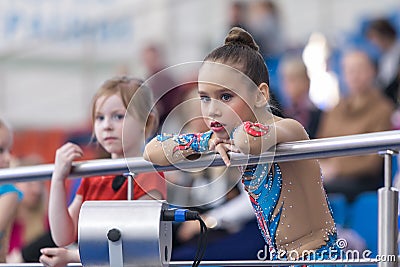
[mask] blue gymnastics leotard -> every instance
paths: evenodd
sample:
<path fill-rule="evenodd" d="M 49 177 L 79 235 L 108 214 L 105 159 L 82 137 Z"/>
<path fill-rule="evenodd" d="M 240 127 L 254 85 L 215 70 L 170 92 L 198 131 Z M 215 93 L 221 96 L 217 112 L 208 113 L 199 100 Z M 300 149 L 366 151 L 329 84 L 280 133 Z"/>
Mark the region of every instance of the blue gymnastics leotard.
<path fill-rule="evenodd" d="M 276 162 L 271 164 L 265 164 L 251 165 L 247 166 L 243 172 L 242 181 L 249 196 L 257 218 L 259 227 L 268 247 L 270 258 L 274 260 L 279 259 L 288 259 L 288 255 L 285 255 L 285 251 L 279 248 L 276 241 L 277 231 L 285 207 L 284 202 L 280 200 L 282 190 L 282 174 L 279 166 Z M 328 231 L 325 245 L 318 248 L 312 253 L 301 255 L 299 259 L 306 259 L 310 260 L 317 259 L 335 259 L 339 257 L 340 249 L 337 245 L 337 236 L 336 231 Z M 328 203 L 329 211 L 331 213 L 330 207 Z M 279 200 L 282 205 L 278 205 Z"/>
<path fill-rule="evenodd" d="M 283 252 L 288 252 L 277 244 L 276 239 L 279 226 L 282 224 L 281 219 L 286 216 L 285 212 L 285 204 L 281 197 L 283 181 L 280 166 L 276 163 L 271 164 L 260 164 L 247 166 L 243 172 L 242 178 L 245 188 L 248 193 L 258 221 L 259 227 L 267 245 L 268 245 L 269 253 L 271 259 L 287 259 L 289 255 L 281 254 Z M 180 150 L 190 150 L 196 153 L 208 152 L 208 143 L 213 131 L 209 131 L 205 133 L 175 135 L 171 134 L 161 134 L 156 137 L 158 141 L 163 142 L 172 138 L 177 145 L 173 148 L 173 153 Z M 336 245 L 337 235 L 334 226 L 330 228 L 322 229 L 324 233 L 323 240 L 319 240 L 322 245 L 314 250 L 313 253 L 309 253 L 296 258 L 309 259 L 335 259 L 332 257 L 338 257 L 340 250 Z M 328 217 L 333 221 L 331 210 L 325 195 L 325 200 L 327 206 L 324 209 L 326 213 L 330 213 Z"/>

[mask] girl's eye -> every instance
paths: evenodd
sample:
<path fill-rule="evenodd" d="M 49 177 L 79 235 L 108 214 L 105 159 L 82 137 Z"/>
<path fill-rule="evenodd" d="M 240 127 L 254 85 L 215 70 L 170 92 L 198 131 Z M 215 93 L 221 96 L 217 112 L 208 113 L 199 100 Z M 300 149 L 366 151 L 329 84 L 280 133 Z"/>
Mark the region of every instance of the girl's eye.
<path fill-rule="evenodd" d="M 115 114 L 113 117 L 114 119 L 119 120 L 123 120 L 125 115 L 123 114 Z"/>
<path fill-rule="evenodd" d="M 221 100 L 223 101 L 227 101 L 231 100 L 232 96 L 231 94 L 225 93 L 221 95 Z"/>
<path fill-rule="evenodd" d="M 95 118 L 96 121 L 100 121 L 104 120 L 104 116 L 101 115 L 97 115 Z"/>
<path fill-rule="evenodd" d="M 206 96 L 200 96 L 200 97 L 201 102 L 206 102 L 210 101 L 210 97 Z"/>
<path fill-rule="evenodd" d="M 4 147 L 0 147 L 0 154 L 3 154 L 5 152 L 5 148 Z"/>

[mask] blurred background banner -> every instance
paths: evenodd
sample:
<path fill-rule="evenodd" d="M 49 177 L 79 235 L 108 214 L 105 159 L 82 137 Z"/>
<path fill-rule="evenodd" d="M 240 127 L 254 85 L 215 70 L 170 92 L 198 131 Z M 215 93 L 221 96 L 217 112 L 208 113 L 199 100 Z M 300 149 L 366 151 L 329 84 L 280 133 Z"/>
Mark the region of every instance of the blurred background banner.
<path fill-rule="evenodd" d="M 139 1 L 117 0 L 88 0 L 84 1 L 68 0 L 32 0 L 0 1 L 0 114 L 6 117 L 15 128 L 33 127 L 38 128 L 60 127 L 65 128 L 78 127 L 86 122 L 88 115 L 87 104 L 94 91 L 103 80 L 118 72 L 128 72 L 140 76 L 145 76 L 146 69 L 141 60 L 141 49 L 149 42 L 158 43 L 164 50 L 167 66 L 195 60 L 202 60 L 207 52 L 221 43 L 231 23 L 233 1 L 191 1 L 173 0 L 169 1 L 157 0 Z M 327 39 L 330 46 L 336 46 L 344 42 L 349 35 L 360 30 L 366 18 L 381 15 L 392 16 L 399 12 L 398 0 L 366 1 L 322 1 L 314 0 L 300 1 L 283 0 L 275 2 L 278 10 L 279 22 L 275 29 L 279 31 L 275 39 L 281 38 L 282 49 L 298 48 L 305 45 L 313 32 L 322 33 Z M 259 8 L 249 8 L 245 16 L 254 24 L 262 15 Z M 236 1 L 246 5 L 253 4 L 258 1 Z M 274 62 L 269 62 L 271 73 L 275 70 Z"/>

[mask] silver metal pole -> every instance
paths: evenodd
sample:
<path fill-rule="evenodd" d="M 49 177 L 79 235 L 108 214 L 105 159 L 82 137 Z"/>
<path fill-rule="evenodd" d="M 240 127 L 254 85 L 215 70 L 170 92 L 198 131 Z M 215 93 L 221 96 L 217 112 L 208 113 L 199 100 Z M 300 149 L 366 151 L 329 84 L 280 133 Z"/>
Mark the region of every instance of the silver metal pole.
<path fill-rule="evenodd" d="M 235 153 L 231 153 L 231 166 L 241 166 L 250 163 L 265 163 L 273 161 L 280 162 L 307 159 L 369 154 L 376 153 L 383 150 L 400 148 L 400 130 L 392 131 L 328 138 L 284 143 L 277 146 L 276 151 L 266 152 L 259 156 L 252 156 Z M 71 172 L 70 178 L 85 177 L 99 175 L 103 175 L 120 174 L 128 172 L 140 173 L 147 172 L 176 170 L 177 169 L 192 169 L 207 166 L 220 166 L 225 165 L 219 155 L 212 154 L 205 156 L 200 160 L 183 162 L 172 166 L 156 166 L 146 161 L 142 158 L 112 159 L 105 159 L 80 162 L 74 162 Z M 0 169 L 0 183 L 50 179 L 54 168 L 53 164 L 32 166 L 4 169 Z"/>
<path fill-rule="evenodd" d="M 389 150 L 379 154 L 384 154 L 384 187 L 378 190 L 378 253 L 379 257 L 391 257 L 395 255 L 397 260 L 398 250 L 397 240 L 398 238 L 398 202 L 399 194 L 398 190 L 392 187 L 392 158 L 395 152 L 391 150 Z M 378 263 L 378 267 L 393 267 L 397 266 L 398 261 L 384 261 Z"/>
<path fill-rule="evenodd" d="M 128 180 L 127 196 L 127 200 L 132 200 L 133 198 L 134 186 L 133 182 L 136 175 L 135 173 L 128 173 L 126 176 Z"/>

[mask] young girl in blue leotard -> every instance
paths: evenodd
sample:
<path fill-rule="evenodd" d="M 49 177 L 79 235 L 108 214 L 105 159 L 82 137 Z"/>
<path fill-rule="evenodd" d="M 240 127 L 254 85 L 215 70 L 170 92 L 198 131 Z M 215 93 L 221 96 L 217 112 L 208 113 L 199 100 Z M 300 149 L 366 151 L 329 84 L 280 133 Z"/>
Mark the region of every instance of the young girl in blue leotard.
<path fill-rule="evenodd" d="M 269 90 L 269 77 L 267 68 L 256 44 L 250 34 L 239 28 L 233 28 L 228 34 L 224 45 L 212 51 L 205 59 L 200 69 L 198 79 L 198 90 L 201 100 L 202 111 L 210 131 L 203 133 L 174 135 L 162 134 L 154 138 L 145 148 L 144 158 L 158 165 L 168 165 L 185 159 L 194 154 L 213 151 L 220 154 L 226 165 L 230 166 L 229 151 L 256 155 L 272 149 L 279 143 L 303 140 L 307 140 L 308 136 L 302 125 L 295 120 L 282 118 L 274 115 L 268 110 Z M 243 167 L 242 179 L 258 220 L 259 227 L 267 245 L 271 259 L 335 259 L 340 251 L 336 245 L 337 234 L 335 226 L 322 182 L 320 168 L 317 160 L 299 160 L 297 161 L 248 165 Z"/>

